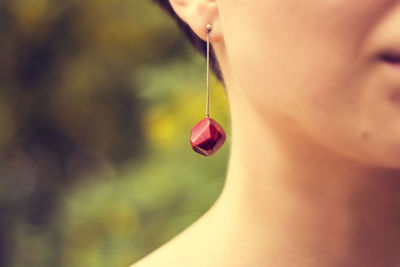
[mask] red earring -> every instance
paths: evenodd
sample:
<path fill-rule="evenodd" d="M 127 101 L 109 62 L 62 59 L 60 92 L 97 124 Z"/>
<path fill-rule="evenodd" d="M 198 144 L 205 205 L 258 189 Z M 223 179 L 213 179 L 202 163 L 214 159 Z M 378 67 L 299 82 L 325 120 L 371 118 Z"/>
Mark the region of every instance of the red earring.
<path fill-rule="evenodd" d="M 223 145 L 226 139 L 226 135 L 224 129 L 214 120 L 209 117 L 209 34 L 212 29 L 212 25 L 207 23 L 206 27 L 207 31 L 207 87 L 206 110 L 206 117 L 200 121 L 192 128 L 190 136 L 190 142 L 193 150 L 196 152 L 205 156 L 210 156 L 217 152 Z"/>

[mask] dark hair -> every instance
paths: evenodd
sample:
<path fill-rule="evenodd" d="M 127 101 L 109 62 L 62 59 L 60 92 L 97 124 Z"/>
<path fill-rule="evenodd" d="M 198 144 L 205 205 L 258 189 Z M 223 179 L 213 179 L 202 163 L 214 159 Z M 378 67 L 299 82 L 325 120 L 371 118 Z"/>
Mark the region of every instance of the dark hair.
<path fill-rule="evenodd" d="M 151 0 L 156 3 L 172 17 L 188 39 L 195 48 L 206 58 L 206 42 L 204 41 L 195 34 L 187 23 L 186 23 L 177 16 L 174 11 L 170 4 L 169 0 Z M 224 80 L 217 60 L 212 46 L 210 46 L 210 67 L 213 72 L 219 81 L 224 85 Z"/>

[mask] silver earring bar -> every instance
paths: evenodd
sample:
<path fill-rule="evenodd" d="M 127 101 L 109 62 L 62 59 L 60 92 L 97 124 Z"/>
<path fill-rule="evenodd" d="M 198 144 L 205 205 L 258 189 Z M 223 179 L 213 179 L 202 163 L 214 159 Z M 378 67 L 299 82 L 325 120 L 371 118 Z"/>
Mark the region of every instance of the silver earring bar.
<path fill-rule="evenodd" d="M 209 117 L 209 47 L 210 43 L 209 40 L 209 35 L 212 29 L 212 25 L 211 24 L 207 24 L 206 26 L 207 32 L 207 88 L 206 105 L 206 117 Z"/>

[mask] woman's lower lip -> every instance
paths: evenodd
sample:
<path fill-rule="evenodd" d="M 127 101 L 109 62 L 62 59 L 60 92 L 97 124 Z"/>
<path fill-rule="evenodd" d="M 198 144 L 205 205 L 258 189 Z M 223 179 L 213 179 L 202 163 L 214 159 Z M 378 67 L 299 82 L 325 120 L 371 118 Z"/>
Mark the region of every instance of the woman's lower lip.
<path fill-rule="evenodd" d="M 395 60 L 397 61 L 387 61 L 388 64 L 391 64 L 396 66 L 400 66 L 400 60 Z"/>
<path fill-rule="evenodd" d="M 389 66 L 399 69 L 400 69 L 400 61 L 393 62 L 391 61 L 384 61 L 384 63 L 385 63 Z"/>

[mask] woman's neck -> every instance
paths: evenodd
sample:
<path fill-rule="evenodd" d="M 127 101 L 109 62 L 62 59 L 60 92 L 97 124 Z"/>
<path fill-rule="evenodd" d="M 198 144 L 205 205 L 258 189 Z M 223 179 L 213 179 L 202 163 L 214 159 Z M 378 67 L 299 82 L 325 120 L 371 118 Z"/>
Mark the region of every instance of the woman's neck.
<path fill-rule="evenodd" d="M 243 253 L 253 260 L 273 266 L 325 266 L 400 266 L 400 170 L 394 170 L 368 167 L 335 154 L 289 128 L 290 122 L 273 122 L 261 117 L 257 111 L 246 102 L 245 96 L 230 88 L 229 93 L 232 121 L 232 146 L 226 182 L 223 192 L 210 211 L 208 216 L 226 225 L 224 231 L 236 235 L 234 240 L 242 242 L 242 254 L 236 254 L 232 257 L 241 257 Z"/>

